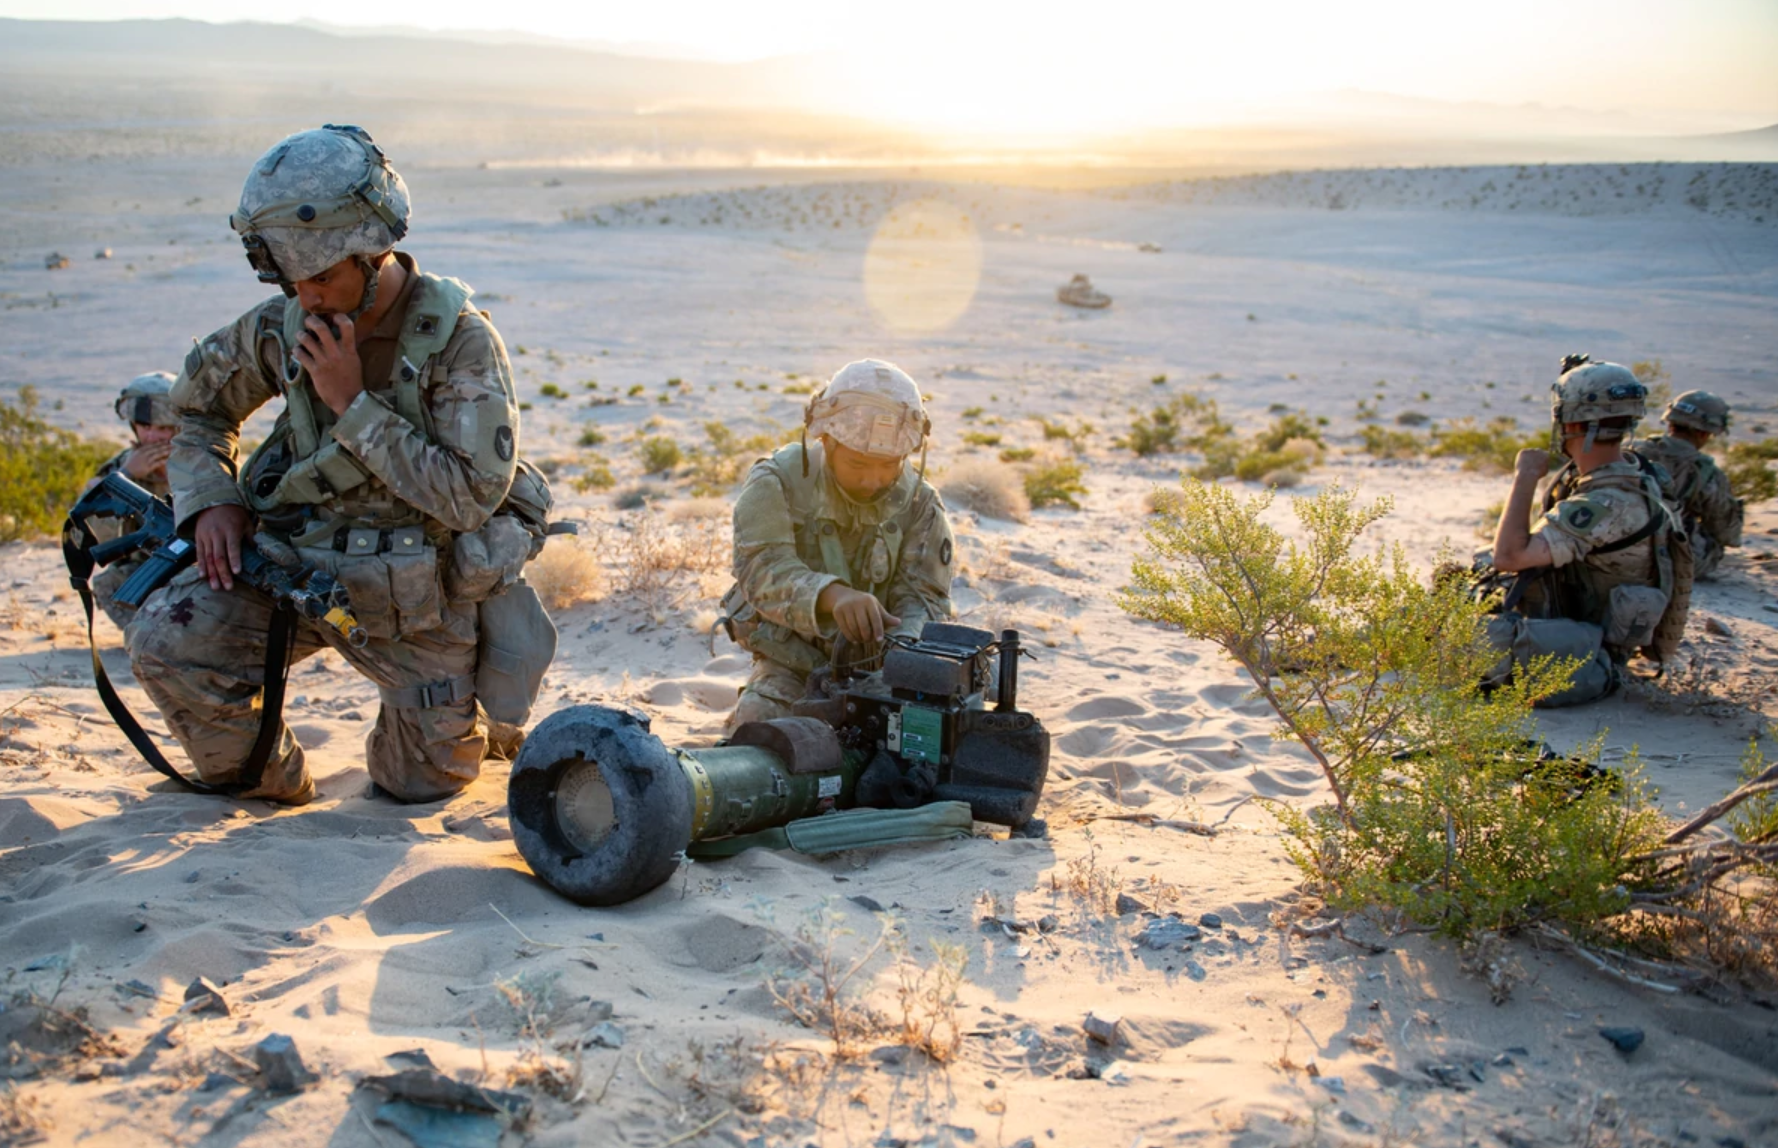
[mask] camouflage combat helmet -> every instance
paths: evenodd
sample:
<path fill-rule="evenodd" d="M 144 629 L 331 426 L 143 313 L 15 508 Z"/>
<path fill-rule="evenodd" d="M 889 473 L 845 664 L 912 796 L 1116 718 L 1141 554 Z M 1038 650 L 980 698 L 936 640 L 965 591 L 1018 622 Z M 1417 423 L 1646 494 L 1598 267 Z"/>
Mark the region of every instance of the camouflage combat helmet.
<path fill-rule="evenodd" d="M 177 426 L 179 421 L 170 397 L 170 391 L 174 380 L 171 374 L 157 371 L 138 376 L 122 389 L 114 407 L 119 418 L 128 423 L 156 426 Z"/>
<path fill-rule="evenodd" d="M 930 428 L 918 387 L 908 374 L 892 364 L 868 358 L 845 365 L 811 401 L 805 409 L 805 435 L 828 435 L 853 450 L 881 457 L 904 458 L 922 447 Z"/>
<path fill-rule="evenodd" d="M 389 250 L 407 233 L 410 203 L 406 185 L 368 133 L 354 126 L 329 125 L 292 134 L 272 147 L 256 164 L 244 183 L 239 206 L 228 222 L 241 237 L 249 261 L 262 282 L 278 284 L 287 295 L 294 295 L 294 283 L 313 277 L 347 258 L 357 258 L 368 271 L 370 258 Z M 376 275 L 368 273 L 365 298 L 352 318 L 368 310 L 375 295 Z"/>
<path fill-rule="evenodd" d="M 1670 425 L 1713 434 L 1726 434 L 1730 425 L 1730 407 L 1723 399 L 1707 391 L 1694 390 L 1683 393 L 1671 401 L 1662 416 L 1663 422 Z"/>
<path fill-rule="evenodd" d="M 1628 436 L 1645 413 L 1647 389 L 1629 369 L 1614 363 L 1592 361 L 1588 355 L 1569 355 L 1563 360 L 1561 377 L 1551 388 L 1551 412 L 1554 438 L 1559 451 L 1565 424 L 1585 424 L 1586 438 L 1582 450 L 1590 449 L 1596 441 L 1614 441 Z M 1605 421 L 1626 420 L 1619 425 L 1607 426 Z"/>

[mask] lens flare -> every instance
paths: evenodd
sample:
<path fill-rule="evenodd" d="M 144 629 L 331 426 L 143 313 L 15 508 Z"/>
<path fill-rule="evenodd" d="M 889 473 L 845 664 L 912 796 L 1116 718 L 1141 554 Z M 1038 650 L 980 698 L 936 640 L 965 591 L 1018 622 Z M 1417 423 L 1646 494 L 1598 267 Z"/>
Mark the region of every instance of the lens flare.
<path fill-rule="evenodd" d="M 941 331 L 956 322 L 968 309 L 978 286 L 982 263 L 982 243 L 973 222 L 959 207 L 943 200 L 928 198 L 897 206 L 880 223 L 864 258 L 863 282 L 866 299 L 881 323 L 897 333 L 920 334 Z"/>

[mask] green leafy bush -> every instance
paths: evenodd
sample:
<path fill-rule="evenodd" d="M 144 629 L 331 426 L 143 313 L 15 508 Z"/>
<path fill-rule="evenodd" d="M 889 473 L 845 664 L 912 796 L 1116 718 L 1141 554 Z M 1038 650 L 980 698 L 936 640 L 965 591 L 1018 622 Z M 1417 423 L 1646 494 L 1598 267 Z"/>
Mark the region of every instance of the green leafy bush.
<path fill-rule="evenodd" d="M 773 423 L 765 431 L 743 437 L 726 423 L 711 419 L 703 424 L 709 443 L 709 448 L 691 450 L 690 457 L 693 473 L 692 493 L 699 496 L 724 495 L 738 482 L 752 462 L 770 453 L 782 444 L 797 440 L 801 428 L 786 428 Z"/>
<path fill-rule="evenodd" d="M 544 397 L 558 400 L 568 398 L 567 393 L 558 385 L 554 383 L 543 383 L 539 391 L 540 395 Z"/>
<path fill-rule="evenodd" d="M 70 507 L 99 466 L 119 450 L 118 445 L 84 437 L 48 424 L 38 416 L 39 399 L 35 387 L 21 386 L 16 404 L 0 400 L 0 542 L 56 532 Z"/>
<path fill-rule="evenodd" d="M 1730 444 L 1725 453 L 1725 469 L 1735 496 L 1751 503 L 1778 498 L 1778 472 L 1769 464 L 1778 458 L 1778 439 L 1769 438 L 1758 442 L 1738 442 Z"/>
<path fill-rule="evenodd" d="M 1426 443 L 1411 432 L 1388 430 L 1380 426 L 1366 425 L 1361 432 L 1363 447 L 1367 454 L 1384 459 L 1405 459 L 1417 457 L 1425 449 Z"/>
<path fill-rule="evenodd" d="M 595 447 L 603 444 L 606 440 L 605 434 L 596 428 L 586 428 L 579 437 L 578 444 L 582 447 Z"/>
<path fill-rule="evenodd" d="M 1518 672 L 1513 683 L 1484 696 L 1478 685 L 1499 656 L 1485 642 L 1482 611 L 1455 578 L 1428 587 L 1414 574 L 1399 546 L 1366 556 L 1355 552 L 1361 534 L 1391 509 L 1386 499 L 1364 507 L 1337 485 L 1292 505 L 1305 538 L 1300 544 L 1263 520 L 1271 495 L 1241 499 L 1224 487 L 1187 480 L 1173 497 L 1158 502 L 1121 608 L 1219 646 L 1242 666 L 1282 725 L 1320 764 L 1334 804 L 1306 810 L 1274 802 L 1269 806 L 1286 833 L 1289 854 L 1318 893 L 1337 909 L 1381 905 L 1424 927 L 1463 937 L 1549 920 L 1584 927 L 1623 913 L 1660 837 L 1661 822 L 1633 771 L 1616 785 L 1576 785 L 1575 777 L 1536 763 L 1524 747 L 1535 734 L 1532 703 L 1564 687 L 1573 667 L 1547 661 Z"/>
<path fill-rule="evenodd" d="M 643 440 L 638 448 L 643 464 L 644 473 L 663 473 L 676 468 L 682 461 L 683 453 L 678 443 L 669 436 L 653 436 Z"/>
<path fill-rule="evenodd" d="M 1515 419 L 1504 416 L 1493 419 L 1483 428 L 1471 418 L 1462 418 L 1432 432 L 1432 444 L 1428 452 L 1432 457 L 1455 457 L 1463 460 L 1465 468 L 1509 473 L 1513 470 L 1518 452 L 1526 448 L 1547 448 L 1549 437 L 1547 430 L 1528 434 L 1520 432 Z"/>
<path fill-rule="evenodd" d="M 1002 462 L 1011 463 L 1026 462 L 1032 460 L 1036 453 L 1035 449 L 1030 447 L 1015 447 L 1004 449 L 999 452 L 999 457 Z"/>
<path fill-rule="evenodd" d="M 964 433 L 963 439 L 966 444 L 974 446 L 995 447 L 1002 441 L 1002 434 L 990 432 L 971 432 Z"/>
<path fill-rule="evenodd" d="M 603 460 L 595 459 L 585 464 L 583 471 L 571 479 L 571 484 L 577 492 L 584 493 L 594 490 L 610 489 L 616 482 L 609 467 Z"/>
<path fill-rule="evenodd" d="M 1082 465 L 1074 460 L 1062 459 L 1036 465 L 1024 475 L 1024 488 L 1030 504 L 1033 508 L 1051 505 L 1065 505 L 1074 509 L 1081 509 L 1077 497 L 1088 493 L 1083 481 Z"/>

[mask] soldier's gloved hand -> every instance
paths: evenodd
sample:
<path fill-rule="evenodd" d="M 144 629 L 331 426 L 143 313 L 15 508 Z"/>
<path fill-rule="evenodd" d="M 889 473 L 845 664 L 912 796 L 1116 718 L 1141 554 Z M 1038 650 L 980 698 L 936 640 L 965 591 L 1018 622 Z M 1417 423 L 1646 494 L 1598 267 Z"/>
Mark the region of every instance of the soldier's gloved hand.
<path fill-rule="evenodd" d="M 144 444 L 132 449 L 122 467 L 126 476 L 139 483 L 164 476 L 171 445 L 170 441 Z"/>
<path fill-rule="evenodd" d="M 207 508 L 198 514 L 194 532 L 198 568 L 207 578 L 212 589 L 228 590 L 233 588 L 233 575 L 241 570 L 242 542 L 249 530 L 250 519 L 245 507 L 229 504 Z"/>
<path fill-rule="evenodd" d="M 889 629 L 900 623 L 900 618 L 889 613 L 876 598 L 868 593 L 847 587 L 840 583 L 831 583 L 822 593 L 819 607 L 830 612 L 840 633 L 851 642 L 873 649 L 881 642 Z"/>
<path fill-rule="evenodd" d="M 363 390 L 361 361 L 356 347 L 354 323 L 345 314 L 327 315 L 327 321 L 312 315 L 305 320 L 305 330 L 293 352 L 307 369 L 317 395 L 339 416 Z M 338 338 L 329 327 L 329 321 L 338 328 Z"/>
<path fill-rule="evenodd" d="M 1547 450 L 1536 448 L 1521 449 L 1516 458 L 1516 472 L 1521 475 L 1528 475 L 1534 478 L 1540 478 L 1549 471 L 1549 454 Z"/>

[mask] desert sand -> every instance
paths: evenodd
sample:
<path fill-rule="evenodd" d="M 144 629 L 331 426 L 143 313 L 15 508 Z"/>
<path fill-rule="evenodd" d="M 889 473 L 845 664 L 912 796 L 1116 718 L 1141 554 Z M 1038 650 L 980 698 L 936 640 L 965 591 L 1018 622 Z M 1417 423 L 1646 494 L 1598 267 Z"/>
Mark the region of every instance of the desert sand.
<path fill-rule="evenodd" d="M 406 167 L 418 207 L 410 246 L 422 267 L 466 278 L 506 338 L 526 403 L 522 451 L 555 469 L 560 513 L 584 522 L 603 590 L 557 616 L 563 639 L 538 715 L 584 701 L 636 706 L 668 744 L 714 740 L 747 658 L 706 631 L 726 579 L 726 500 L 690 499 L 684 478 L 642 475 L 637 431 L 703 446 L 711 419 L 750 434 L 795 425 L 809 383 L 866 354 L 897 360 L 932 394 L 934 475 L 972 454 L 966 430 L 1046 449 L 1039 418 L 1087 424 L 1083 509 L 1038 509 L 1022 524 L 956 510 L 961 620 L 1019 627 L 1036 643 L 1022 695 L 1056 737 L 1041 840 L 974 840 L 821 859 L 761 852 L 695 865 L 621 909 L 581 910 L 533 879 L 512 846 L 499 766 L 449 803 L 407 808 L 367 797 L 360 757 L 375 691 L 326 654 L 293 673 L 288 717 L 309 750 L 322 795 L 298 811 L 177 793 L 134 756 L 93 695 L 78 608 L 48 540 L 0 550 L 0 963 L 8 986 L 86 1013 L 86 1044 L 7 1054 L 10 1112 L 53 1144 L 401 1146 L 363 1081 L 417 1048 L 448 1074 L 498 1087 L 542 1057 L 582 1064 L 568 1101 L 537 1093 L 531 1122 L 504 1142 L 555 1145 L 1763 1144 L 1778 1139 L 1778 1013 L 1733 985 L 1666 997 L 1515 939 L 1499 955 L 1518 983 L 1501 1005 L 1446 942 L 1361 928 L 1318 935 L 1261 797 L 1307 806 L 1326 796 L 1319 776 L 1218 652 L 1118 612 L 1147 499 L 1192 457 L 1137 458 L 1111 444 L 1137 410 L 1191 389 L 1252 430 L 1277 406 L 1329 419 L 1330 456 L 1301 489 L 1336 481 L 1396 502 L 1377 532 L 1429 569 L 1441 551 L 1469 552 L 1507 480 L 1438 460 L 1383 464 L 1358 452 L 1359 408 L 1544 424 L 1546 390 L 1565 351 L 1664 363 L 1676 390 L 1704 386 L 1730 398 L 1741 427 L 1778 426 L 1778 220 L 1770 165 L 1711 172 L 1705 209 L 1676 194 L 1695 173 L 1670 164 L 1658 185 L 1612 168 L 1562 168 L 1559 195 L 1490 200 L 1473 171 L 1431 169 L 1071 191 L 938 179 L 924 172 L 631 172 L 435 164 Z M 250 154 L 11 167 L 0 187 L 0 390 L 36 385 L 63 424 L 111 436 L 110 397 L 138 371 L 176 368 L 187 346 L 261 297 L 223 220 Z M 1638 747 L 1663 806 L 1677 815 L 1727 791 L 1778 685 L 1778 506 L 1752 507 L 1746 544 L 1696 596 L 1687 650 L 1726 705 L 1653 690 L 1543 717 L 1543 736 L 1563 750 L 1606 728 L 1609 760 Z M 933 938 L 965 949 L 961 1054 L 947 1067 L 884 1043 L 840 1062 L 827 1039 L 788 1021 L 763 987 L 796 924 L 830 901 L 855 952 L 878 932 L 872 903 L 897 912 L 918 952 Z M 271 1098 L 255 1087 L 252 1047 L 272 1033 L 290 1035 L 315 1079 L 295 1095 Z M 1145 910 L 1221 917 L 1189 950 L 1137 947 Z M 1116 300 L 1101 313 L 1058 306 L 1054 289 L 1081 271 Z M 136 711 L 157 724 L 105 622 L 98 641 Z M 231 1015 L 181 1009 L 196 976 L 219 985 Z M 637 563 L 662 538 L 681 543 L 676 567 L 645 578 Z M 893 1007 L 893 975 L 881 961 L 862 974 L 874 1001 Z M 616 490 L 574 489 L 596 454 L 611 467 Z M 1640 1026 L 1648 1041 L 1626 1058 L 1597 1031 Z M 1122 1016 L 1113 1045 L 1083 1035 L 1087 1014 Z M 1121 819 L 1215 822 L 1215 837 Z M 1141 907 L 1097 904 L 1091 889 L 1121 891 Z M 614 504 L 644 483 L 652 496 L 634 510 Z M 902 239 L 871 247 L 887 219 Z"/>

